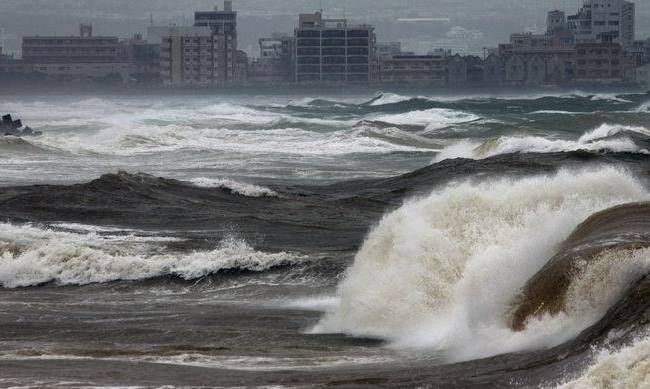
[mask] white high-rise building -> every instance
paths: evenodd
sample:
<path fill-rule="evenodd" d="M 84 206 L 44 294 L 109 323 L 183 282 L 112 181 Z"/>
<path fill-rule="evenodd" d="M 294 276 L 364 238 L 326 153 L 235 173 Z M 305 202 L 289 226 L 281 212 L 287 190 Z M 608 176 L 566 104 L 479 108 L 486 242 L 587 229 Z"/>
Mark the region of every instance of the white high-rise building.
<path fill-rule="evenodd" d="M 611 42 L 618 43 L 626 48 L 630 48 L 634 42 L 635 34 L 635 4 L 631 2 L 623 0 L 584 0 L 583 6 L 576 15 L 567 17 L 568 29 L 575 31 L 577 43 L 588 43 Z"/>

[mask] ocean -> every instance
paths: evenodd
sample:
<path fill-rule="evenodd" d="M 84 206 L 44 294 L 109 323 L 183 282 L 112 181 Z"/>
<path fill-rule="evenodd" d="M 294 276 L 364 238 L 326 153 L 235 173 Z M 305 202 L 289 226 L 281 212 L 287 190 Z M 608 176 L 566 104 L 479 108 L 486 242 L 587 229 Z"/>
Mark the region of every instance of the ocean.
<path fill-rule="evenodd" d="M 0 113 L 10 113 L 44 135 L 32 138 L 0 137 L 0 387 L 31 388 L 359 387 L 488 388 L 631 388 L 650 387 L 650 93 L 572 93 L 446 96 L 394 94 L 261 95 L 178 95 L 32 96 L 0 97 Z"/>

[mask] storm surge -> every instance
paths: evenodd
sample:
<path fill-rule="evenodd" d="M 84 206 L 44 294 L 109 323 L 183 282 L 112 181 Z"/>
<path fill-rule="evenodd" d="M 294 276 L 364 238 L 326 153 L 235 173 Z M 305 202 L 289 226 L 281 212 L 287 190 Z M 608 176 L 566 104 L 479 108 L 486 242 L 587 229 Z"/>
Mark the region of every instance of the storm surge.
<path fill-rule="evenodd" d="M 641 245 L 616 245 L 625 235 L 615 234 L 609 237 L 613 243 L 607 250 L 599 251 L 597 260 L 587 264 L 571 278 L 562 309 L 529 317 L 523 325 L 513 326 L 512 313 L 527 282 L 562 248 L 561 244 L 580 223 L 595 213 L 620 204 L 649 200 L 650 196 L 640 181 L 627 171 L 612 167 L 582 170 L 564 169 L 555 174 L 514 179 L 502 178 L 453 183 L 422 198 L 408 201 L 399 209 L 385 216 L 367 238 L 339 287 L 340 302 L 312 331 L 318 333 L 342 332 L 358 336 L 380 337 L 389 340 L 393 347 L 421 348 L 438 351 L 451 360 L 470 360 L 504 353 L 552 347 L 573 339 L 584 329 L 598 321 L 636 280 L 650 270 L 650 252 Z"/>
<path fill-rule="evenodd" d="M 188 387 L 234 386 L 415 387 L 637 387 L 650 382 L 648 334 L 650 329 L 650 157 L 649 94 L 592 94 L 575 92 L 550 95 L 490 96 L 439 96 L 383 94 L 359 96 L 116 96 L 81 100 L 77 97 L 4 102 L 0 108 L 16 114 L 43 133 L 42 137 L 0 139 L 0 370 L 0 387 L 5 376 L 26 378 L 10 385 L 27 386 L 73 382 L 86 387 L 161 386 Z M 121 375 L 106 375 L 107 367 Z"/>

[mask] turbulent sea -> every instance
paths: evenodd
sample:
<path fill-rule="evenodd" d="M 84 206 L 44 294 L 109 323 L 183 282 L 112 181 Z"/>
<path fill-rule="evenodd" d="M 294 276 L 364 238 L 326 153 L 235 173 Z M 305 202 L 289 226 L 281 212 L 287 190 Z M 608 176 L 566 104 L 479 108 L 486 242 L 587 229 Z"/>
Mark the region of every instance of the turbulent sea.
<path fill-rule="evenodd" d="M 442 97 L 383 94 L 359 96 L 212 96 L 0 97 L 0 113 L 11 113 L 45 135 L 33 138 L 0 137 L 0 388 L 159 388 L 213 387 L 650 388 L 650 94 L 574 94 Z"/>

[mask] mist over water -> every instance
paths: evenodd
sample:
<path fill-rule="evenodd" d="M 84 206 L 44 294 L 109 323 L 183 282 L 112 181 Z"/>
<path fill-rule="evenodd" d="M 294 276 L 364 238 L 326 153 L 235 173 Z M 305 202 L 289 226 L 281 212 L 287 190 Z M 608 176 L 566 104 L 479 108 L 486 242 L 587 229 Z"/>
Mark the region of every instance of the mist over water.
<path fill-rule="evenodd" d="M 37 138 L 0 137 L 0 386 L 106 387 L 110 386 L 175 387 L 283 385 L 493 387 L 638 387 L 650 383 L 646 363 L 650 257 L 650 196 L 648 178 L 650 155 L 650 94 L 597 94 L 578 92 L 552 95 L 446 97 L 382 93 L 352 96 L 181 96 L 25 97 L 0 99 L 0 110 L 45 133 Z M 104 374 L 113 369 L 129 379 Z"/>

